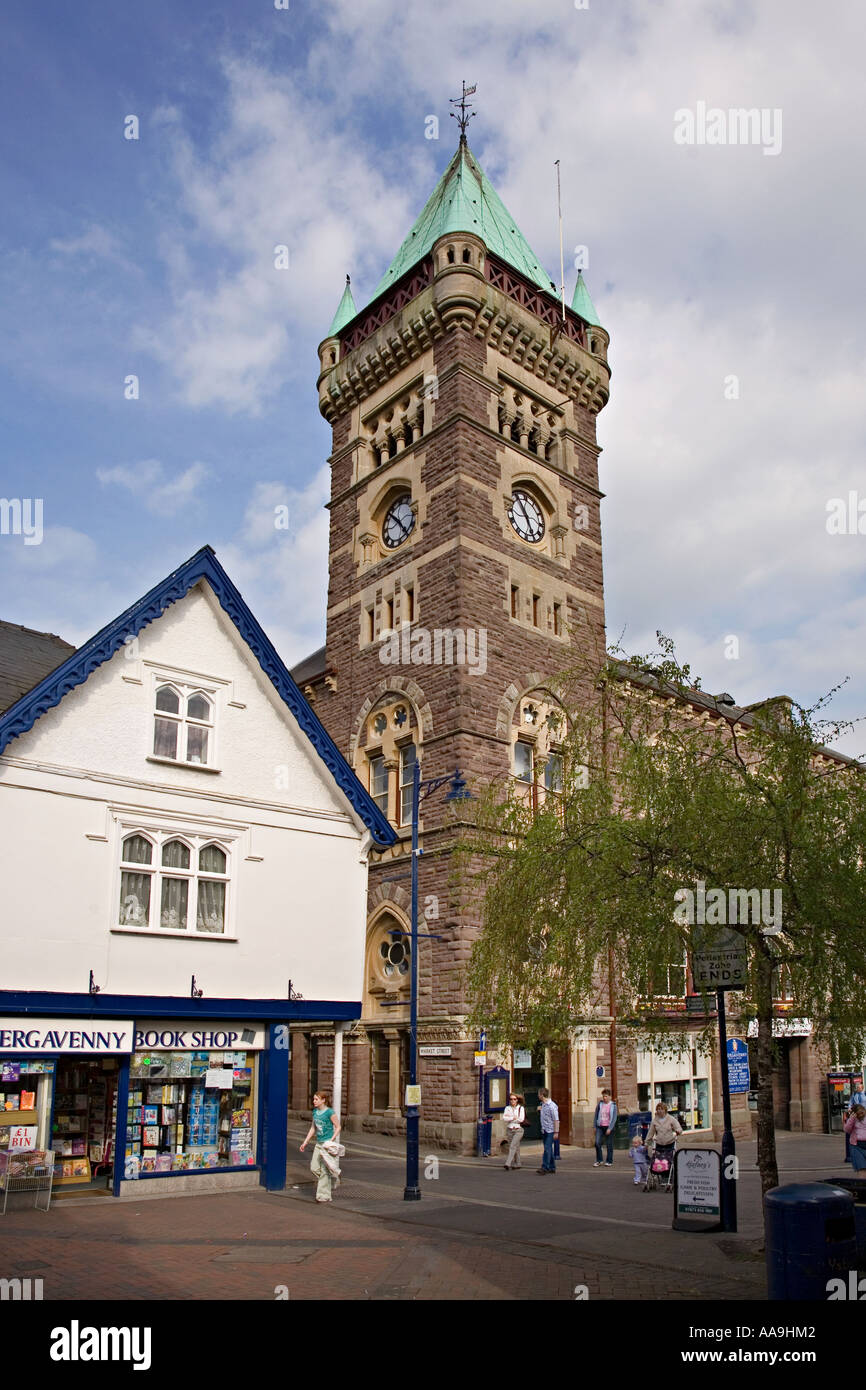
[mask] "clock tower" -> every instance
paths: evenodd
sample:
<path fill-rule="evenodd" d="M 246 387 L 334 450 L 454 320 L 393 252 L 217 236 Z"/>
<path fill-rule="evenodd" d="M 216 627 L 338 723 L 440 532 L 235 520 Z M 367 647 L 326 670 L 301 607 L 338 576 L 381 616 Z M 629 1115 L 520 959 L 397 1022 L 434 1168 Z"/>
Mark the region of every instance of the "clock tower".
<path fill-rule="evenodd" d="M 461 770 L 471 786 L 510 776 L 526 784 L 528 796 L 556 794 L 558 775 L 552 678 L 573 660 L 573 649 L 604 648 L 604 616 L 596 416 L 609 398 L 608 335 L 600 325 L 581 274 L 568 309 L 472 153 L 462 124 L 458 149 L 368 302 L 358 310 L 349 282 L 319 353 L 318 404 L 332 431 L 327 646 L 296 668 L 294 675 L 334 739 L 396 827 L 400 838 L 391 852 L 371 854 L 362 1019 L 344 1042 L 343 1095 L 334 1101 L 350 1126 L 401 1133 L 408 1066 L 411 786 L 416 757 L 424 780 Z M 479 1091 L 462 977 L 479 926 L 450 883 L 450 850 L 460 832 L 459 817 L 440 792 L 421 803 L 419 1025 L 422 1140 L 466 1150 L 474 1143 Z M 334 1033 L 295 1038 L 292 1108 L 309 1108 L 309 1088 L 328 1083 Z M 573 1056 L 557 1089 L 564 1139 L 584 1104 Z M 515 1080 L 529 1091 L 559 1063 L 534 1054 Z"/>

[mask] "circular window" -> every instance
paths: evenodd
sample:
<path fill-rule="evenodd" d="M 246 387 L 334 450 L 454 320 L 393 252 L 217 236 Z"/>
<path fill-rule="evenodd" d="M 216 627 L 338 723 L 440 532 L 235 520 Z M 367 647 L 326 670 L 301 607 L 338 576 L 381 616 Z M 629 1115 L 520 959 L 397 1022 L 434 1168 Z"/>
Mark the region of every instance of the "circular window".
<path fill-rule="evenodd" d="M 386 939 L 380 945 L 380 954 L 383 972 L 386 977 L 405 976 L 409 969 L 409 956 L 408 947 L 399 939 Z"/>
<path fill-rule="evenodd" d="M 387 548 L 396 548 L 404 542 L 412 531 L 415 524 L 415 516 L 411 506 L 411 496 L 407 493 L 396 499 L 389 507 L 383 523 L 383 542 Z"/>
<path fill-rule="evenodd" d="M 513 494 L 508 514 L 511 526 L 522 540 L 535 544 L 542 539 L 545 529 L 544 519 L 540 508 L 534 499 L 524 491 L 516 490 Z"/>

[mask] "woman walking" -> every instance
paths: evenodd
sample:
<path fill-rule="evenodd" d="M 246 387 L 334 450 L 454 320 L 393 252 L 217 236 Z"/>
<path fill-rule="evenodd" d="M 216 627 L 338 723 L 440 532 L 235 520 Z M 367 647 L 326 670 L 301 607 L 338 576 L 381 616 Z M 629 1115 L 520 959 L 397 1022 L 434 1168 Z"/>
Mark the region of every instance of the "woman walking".
<path fill-rule="evenodd" d="M 517 1169 L 521 1167 L 520 1156 L 520 1146 L 523 1135 L 523 1127 L 525 1119 L 524 1097 L 518 1093 L 511 1093 L 509 1097 L 509 1105 L 505 1107 L 503 1114 L 509 1143 L 509 1148 L 504 1166 L 506 1170 Z"/>
<path fill-rule="evenodd" d="M 855 1172 L 866 1171 L 866 1108 L 862 1105 L 856 1104 L 844 1127 L 850 1142 L 851 1163 Z"/>
<path fill-rule="evenodd" d="M 317 1179 L 316 1202 L 332 1202 L 333 1190 L 339 1184 L 340 1172 L 338 1161 L 339 1149 L 337 1142 L 341 1128 L 340 1122 L 330 1104 L 330 1093 L 320 1089 L 313 1097 L 312 1124 L 299 1150 L 304 1153 L 307 1143 L 315 1136 L 315 1144 L 310 1166 L 312 1172 Z"/>

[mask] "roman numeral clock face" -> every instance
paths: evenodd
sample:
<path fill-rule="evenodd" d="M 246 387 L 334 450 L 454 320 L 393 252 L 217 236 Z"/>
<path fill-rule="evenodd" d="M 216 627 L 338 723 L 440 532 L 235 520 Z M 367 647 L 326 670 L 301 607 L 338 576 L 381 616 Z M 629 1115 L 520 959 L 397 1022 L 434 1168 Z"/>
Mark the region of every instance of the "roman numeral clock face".
<path fill-rule="evenodd" d="M 522 540 L 535 544 L 543 538 L 545 528 L 543 515 L 538 505 L 530 495 L 517 489 L 513 494 L 508 516 L 513 529 Z"/>
<path fill-rule="evenodd" d="M 383 525 L 383 541 L 386 547 L 393 549 L 402 544 L 414 528 L 415 518 L 411 505 L 411 498 L 409 494 L 405 494 L 396 499 L 387 510 Z"/>

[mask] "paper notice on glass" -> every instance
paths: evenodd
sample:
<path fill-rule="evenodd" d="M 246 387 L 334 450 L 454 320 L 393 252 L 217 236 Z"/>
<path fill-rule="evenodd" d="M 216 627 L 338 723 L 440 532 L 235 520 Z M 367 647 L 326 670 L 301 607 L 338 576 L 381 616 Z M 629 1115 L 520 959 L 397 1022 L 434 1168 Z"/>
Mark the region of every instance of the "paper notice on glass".
<path fill-rule="evenodd" d="M 231 1068 L 210 1068 L 206 1071 L 205 1078 L 205 1088 L 231 1089 L 233 1084 L 233 1072 Z"/>

